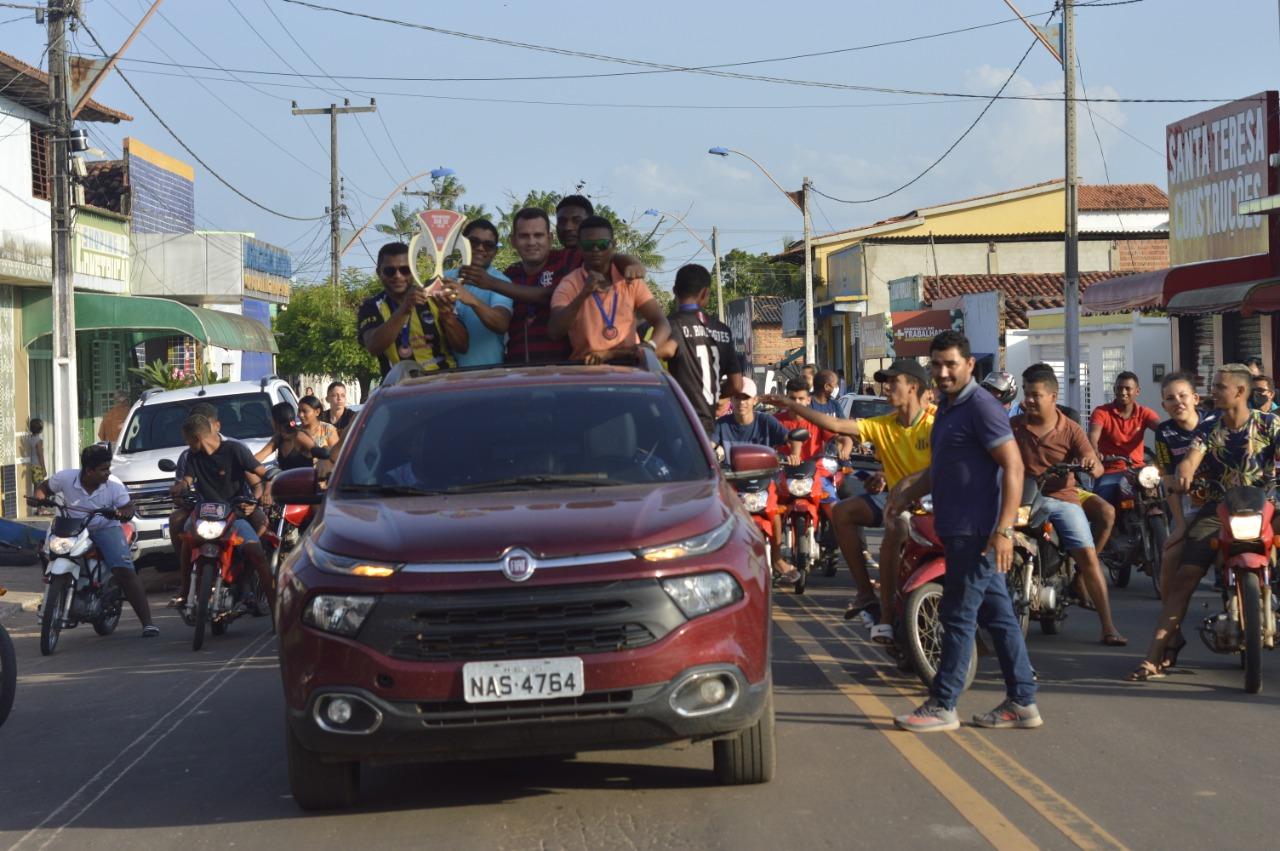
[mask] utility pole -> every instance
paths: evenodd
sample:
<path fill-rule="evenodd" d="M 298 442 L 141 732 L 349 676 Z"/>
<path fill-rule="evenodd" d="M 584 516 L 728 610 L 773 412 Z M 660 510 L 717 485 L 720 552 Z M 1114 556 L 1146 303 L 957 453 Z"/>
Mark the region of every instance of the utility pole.
<path fill-rule="evenodd" d="M 331 194 L 329 210 L 330 216 L 331 272 L 332 284 L 336 296 L 339 286 L 341 249 L 340 244 L 340 218 L 342 210 L 338 161 L 338 116 L 342 114 L 376 112 L 376 101 L 371 98 L 369 106 L 351 106 L 349 99 L 344 99 L 343 107 L 332 103 L 329 107 L 300 109 L 295 101 L 292 102 L 292 115 L 299 116 L 327 114 L 330 119 L 330 164 Z"/>
<path fill-rule="evenodd" d="M 723 322 L 725 318 L 725 308 L 723 296 L 720 255 L 718 249 L 718 228 L 713 225 L 711 236 L 711 244 L 713 257 L 717 302 L 717 315 Z"/>
<path fill-rule="evenodd" d="M 79 0 L 49 0 L 47 12 L 47 47 L 49 65 L 50 123 L 52 142 L 51 260 L 53 396 L 53 466 L 50 471 L 79 467 L 79 426 L 73 279 L 71 264 L 71 234 L 72 222 L 69 144 L 72 128 L 68 90 L 70 83 L 69 60 L 66 41 L 67 19 L 78 11 Z"/>
<path fill-rule="evenodd" d="M 805 365 L 816 363 L 814 327 L 814 299 L 812 255 L 811 249 L 812 229 L 809 205 L 809 195 L 811 188 L 810 179 L 806 176 L 803 180 L 801 195 L 802 204 L 805 271 L 805 298 L 804 302 L 805 320 Z"/>
<path fill-rule="evenodd" d="M 1065 253 L 1064 295 L 1065 305 L 1064 330 L 1065 377 L 1067 384 L 1067 406 L 1080 411 L 1081 399 L 1080 372 L 1079 315 L 1078 225 L 1075 66 L 1074 0 L 1063 0 L 1063 41 L 1065 144 Z"/>

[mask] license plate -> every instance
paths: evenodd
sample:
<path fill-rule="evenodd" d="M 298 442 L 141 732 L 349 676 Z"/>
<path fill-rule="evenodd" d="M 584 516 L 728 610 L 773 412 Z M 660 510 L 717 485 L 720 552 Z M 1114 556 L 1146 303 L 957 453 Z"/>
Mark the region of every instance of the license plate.
<path fill-rule="evenodd" d="M 548 699 L 581 696 L 584 692 L 583 663 L 580 658 L 557 658 L 551 659 L 520 660 L 466 663 L 463 668 L 464 700 L 471 703 Z"/>
<path fill-rule="evenodd" d="M 169 533 L 169 522 L 162 523 L 161 533 L 160 537 L 168 537 Z"/>

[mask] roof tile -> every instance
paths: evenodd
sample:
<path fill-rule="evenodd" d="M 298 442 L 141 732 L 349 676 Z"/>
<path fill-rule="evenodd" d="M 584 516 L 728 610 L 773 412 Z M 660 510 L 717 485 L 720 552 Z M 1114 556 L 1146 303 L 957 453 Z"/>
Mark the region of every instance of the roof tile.
<path fill-rule="evenodd" d="M 1027 328 L 1027 311 L 1064 307 L 1064 276 L 1059 274 L 1006 274 L 978 275 L 961 275 L 925 276 L 922 300 L 930 304 L 939 300 L 970 294 L 998 291 L 1004 295 L 1004 309 L 1006 328 Z M 1130 272 L 1081 272 L 1080 279 L 1081 292 L 1094 283 L 1131 274 Z"/>

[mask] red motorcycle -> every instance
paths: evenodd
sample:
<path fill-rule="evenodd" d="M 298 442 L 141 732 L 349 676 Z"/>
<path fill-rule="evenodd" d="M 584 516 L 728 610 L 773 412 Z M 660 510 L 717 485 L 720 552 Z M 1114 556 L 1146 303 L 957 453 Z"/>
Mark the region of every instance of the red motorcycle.
<path fill-rule="evenodd" d="M 278 576 L 279 566 L 287 555 L 300 543 L 301 536 L 309 526 L 315 513 L 315 505 L 273 505 L 268 513 L 268 531 L 262 540 L 270 555 L 269 564 L 273 578 Z"/>
<path fill-rule="evenodd" d="M 926 686 L 930 686 L 936 674 L 941 655 L 943 629 L 940 619 L 940 610 L 946 566 L 943 542 L 935 530 L 931 499 L 925 496 L 913 512 L 909 522 L 909 533 L 898 569 L 898 581 L 894 599 L 894 619 L 896 647 L 900 668 L 914 671 Z M 964 688 L 969 688 L 976 675 L 978 650 L 975 643 L 965 675 Z"/>
<path fill-rule="evenodd" d="M 808 577 L 817 560 L 817 547 L 816 534 L 819 524 L 820 508 L 824 494 L 823 481 L 825 470 L 820 468 L 815 457 L 797 464 L 784 464 L 782 468 L 782 480 L 777 492 L 778 509 L 783 515 L 783 545 L 788 548 L 799 577 L 794 585 L 795 593 L 802 594 L 806 591 Z"/>
<path fill-rule="evenodd" d="M 1254 695 L 1261 690 L 1261 658 L 1263 649 L 1274 649 L 1276 640 L 1276 621 L 1272 601 L 1271 579 L 1276 560 L 1275 550 L 1280 544 L 1272 529 L 1274 507 L 1262 487 L 1238 486 L 1224 490 L 1218 484 L 1199 480 L 1192 489 L 1202 500 L 1215 488 L 1221 497 L 1217 510 L 1222 529 L 1213 543 L 1223 575 L 1224 612 L 1205 620 L 1198 633 L 1212 652 L 1224 654 L 1240 654 L 1245 676 L 1245 691 Z"/>

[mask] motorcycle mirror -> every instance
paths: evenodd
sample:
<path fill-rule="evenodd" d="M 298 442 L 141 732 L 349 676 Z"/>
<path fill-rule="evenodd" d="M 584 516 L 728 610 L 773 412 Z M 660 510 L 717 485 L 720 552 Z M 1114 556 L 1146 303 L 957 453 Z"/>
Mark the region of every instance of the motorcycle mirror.
<path fill-rule="evenodd" d="M 177 471 L 177 465 L 175 461 L 168 458 L 159 460 L 157 467 L 163 472 L 171 473 Z"/>
<path fill-rule="evenodd" d="M 797 428 L 788 433 L 788 441 L 805 442 L 810 439 L 810 433 L 808 429 L 804 428 Z"/>

